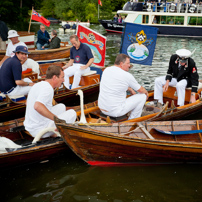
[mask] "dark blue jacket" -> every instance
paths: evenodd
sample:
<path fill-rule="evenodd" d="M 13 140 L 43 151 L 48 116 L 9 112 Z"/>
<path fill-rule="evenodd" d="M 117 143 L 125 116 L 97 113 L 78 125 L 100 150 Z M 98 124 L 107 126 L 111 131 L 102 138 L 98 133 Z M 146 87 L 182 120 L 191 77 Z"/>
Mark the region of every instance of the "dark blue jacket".
<path fill-rule="evenodd" d="M 6 24 L 4 24 L 6 23 L 0 20 L 0 37 L 1 37 L 3 41 L 7 41 L 8 33 L 8 28 Z"/>
<path fill-rule="evenodd" d="M 43 45 L 47 43 L 49 43 L 50 36 L 48 32 L 45 30 L 44 34 L 40 29 L 37 33 L 37 43 L 38 43 L 42 45 Z"/>

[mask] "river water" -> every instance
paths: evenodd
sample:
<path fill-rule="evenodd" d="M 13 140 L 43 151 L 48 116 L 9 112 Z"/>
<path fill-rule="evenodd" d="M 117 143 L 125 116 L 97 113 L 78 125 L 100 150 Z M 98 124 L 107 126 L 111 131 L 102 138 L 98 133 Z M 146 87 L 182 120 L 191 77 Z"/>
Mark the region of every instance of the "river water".
<path fill-rule="evenodd" d="M 95 202 L 168 202 L 182 202 L 187 201 L 194 202 L 198 202 L 202 201 L 202 165 L 199 164 L 195 165 L 171 165 L 112 167 L 92 167 L 88 165 L 67 149 L 65 153 L 55 158 L 47 159 L 47 161 L 19 167 L 2 170 L 0 175 L 1 189 L 1 201 L 23 202 L 37 202 L 41 201 L 46 202 Z M 154 83 L 154 79 L 158 76 L 166 74 L 170 55 L 180 48 L 186 48 L 192 51 L 197 48 L 193 56 L 201 79 L 202 73 L 201 48 L 202 42 L 201 40 L 185 38 L 178 38 L 158 37 L 152 66 L 134 65 L 131 71 L 139 83 L 149 90 L 153 89 Z M 121 35 L 117 34 L 106 34 L 105 30 L 99 25 L 91 25 L 90 28 L 95 30 L 107 37 L 106 66 L 113 65 L 116 56 L 119 52 L 121 41 Z M 37 32 L 39 25 L 38 23 L 33 23 L 30 30 Z M 63 41 L 68 41 L 70 35 L 58 34 Z M 59 25 L 51 25 L 48 31 L 52 29 L 58 29 Z M 14 25 L 9 28 L 17 29 Z"/>

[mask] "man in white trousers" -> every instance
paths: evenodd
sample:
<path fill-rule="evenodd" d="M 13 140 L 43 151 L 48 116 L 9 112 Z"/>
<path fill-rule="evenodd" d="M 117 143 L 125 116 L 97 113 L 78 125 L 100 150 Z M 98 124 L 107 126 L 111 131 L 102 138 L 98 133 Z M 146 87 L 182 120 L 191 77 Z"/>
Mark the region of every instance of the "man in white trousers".
<path fill-rule="evenodd" d="M 23 95 L 27 95 L 29 91 L 34 84 L 29 78 L 22 79 L 22 66 L 21 62 L 27 59 L 27 54 L 29 54 L 29 53 L 26 46 L 17 46 L 15 51 L 12 51 L 16 54 L 12 57 L 7 59 L 3 64 L 0 69 L 0 91 L 5 94 L 13 96 Z"/>
<path fill-rule="evenodd" d="M 129 120 L 140 117 L 145 103 L 148 97 L 148 93 L 136 80 L 133 75 L 128 72 L 130 67 L 130 57 L 124 54 L 119 54 L 116 58 L 114 65 L 105 69 L 103 73 L 102 78 L 100 85 L 100 91 L 98 101 L 98 105 L 101 111 L 106 115 L 113 117 L 119 117 L 124 115 L 130 112 Z M 126 99 L 127 94 L 128 90 L 132 95 Z M 135 91 L 139 92 L 137 95 Z"/>
<path fill-rule="evenodd" d="M 185 49 L 180 49 L 176 51 L 176 54 L 172 55 L 170 59 L 168 71 L 166 76 L 157 77 L 155 80 L 154 95 L 154 99 L 158 100 L 159 104 L 163 104 L 163 92 L 165 92 L 168 90 L 168 86 L 176 86 L 176 87 L 178 99 L 177 103 L 179 107 L 184 105 L 185 95 L 185 91 L 186 87 L 190 87 L 192 88 L 191 92 L 190 103 L 192 103 L 196 102 L 195 95 L 197 91 L 198 87 L 198 80 L 199 78 L 194 60 L 190 57 L 192 53 L 189 50 Z"/>
<path fill-rule="evenodd" d="M 66 121 L 66 123 L 71 123 L 75 122 L 76 118 L 76 112 L 72 109 L 66 111 L 66 106 L 63 104 L 58 104 L 54 106 L 52 103 L 54 95 L 54 89 L 61 86 L 64 81 L 64 73 L 62 68 L 58 66 L 52 65 L 47 69 L 46 76 L 46 80 L 35 84 L 28 94 L 26 110 L 24 125 L 26 130 L 34 137 L 43 129 L 52 127 L 56 127 L 54 123 L 54 116 L 55 116 Z M 57 135 L 53 132 L 49 132 L 42 136 L 47 137 L 51 136 L 54 137 Z"/>
<path fill-rule="evenodd" d="M 70 37 L 70 42 L 71 42 L 73 46 L 70 50 L 70 61 L 66 64 L 68 65 L 63 66 L 64 72 L 65 73 L 64 84 L 67 89 L 69 89 L 69 77 L 74 76 L 74 77 L 71 89 L 76 88 L 78 87 L 81 79 L 81 76 L 86 73 L 90 71 L 90 65 L 94 62 L 94 58 L 90 48 L 87 45 L 80 42 L 78 37 L 77 35 L 73 35 L 71 36 Z"/>

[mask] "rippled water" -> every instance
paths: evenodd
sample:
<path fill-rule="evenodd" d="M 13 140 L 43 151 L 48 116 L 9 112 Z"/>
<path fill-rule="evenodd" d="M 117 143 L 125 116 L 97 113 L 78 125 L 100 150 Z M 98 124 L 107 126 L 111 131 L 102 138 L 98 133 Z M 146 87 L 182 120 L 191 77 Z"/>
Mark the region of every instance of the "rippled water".
<path fill-rule="evenodd" d="M 172 165 L 150 166 L 122 167 L 90 167 L 70 151 L 68 151 L 63 155 L 50 160 L 45 163 L 38 163 L 17 168 L 11 168 L 1 171 L 0 179 L 1 185 L 1 202 L 8 201 L 16 202 L 20 201 L 27 202 L 37 202 L 41 201 L 46 202 L 52 201 L 57 202 L 93 202 L 95 201 L 102 202 L 172 202 L 187 201 L 194 202 L 198 202 L 202 201 L 202 165 Z M 196 63 L 200 77 L 202 76 L 201 67 L 201 40 L 182 38 L 176 38 L 158 37 L 152 66 L 134 65 L 131 72 L 141 85 L 145 86 L 148 90 L 153 89 L 154 79 L 158 76 L 166 74 L 170 55 L 180 48 L 187 48 L 191 50 L 197 48 L 193 57 Z M 121 40 L 121 35 L 115 34 L 106 34 L 104 29 L 99 25 L 91 25 L 91 28 L 96 30 L 107 37 L 106 66 L 109 66 L 113 64 L 116 56 L 119 52 Z M 69 35 L 59 34 L 62 40 L 68 41 Z M 32 24 L 32 31 L 37 31 L 40 24 Z M 55 25 L 48 29 L 58 29 L 58 25 Z"/>

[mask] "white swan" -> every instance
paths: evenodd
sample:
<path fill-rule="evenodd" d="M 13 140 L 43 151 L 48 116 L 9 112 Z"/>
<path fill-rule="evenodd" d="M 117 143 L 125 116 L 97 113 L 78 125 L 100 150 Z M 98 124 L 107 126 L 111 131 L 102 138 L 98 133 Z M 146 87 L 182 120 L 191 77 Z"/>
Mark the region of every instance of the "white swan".
<path fill-rule="evenodd" d="M 54 131 L 56 130 L 56 127 L 48 127 L 50 128 L 45 128 L 43 129 L 37 134 L 32 142 L 32 144 L 35 143 L 40 140 L 42 136 L 48 132 L 52 132 L 56 134 L 57 134 L 58 137 L 61 137 L 60 133 L 58 131 Z"/>
<path fill-rule="evenodd" d="M 80 102 L 81 114 L 80 121 L 78 122 L 83 123 L 87 123 L 84 112 L 83 101 L 84 103 L 83 96 L 83 91 L 79 89 L 77 94 L 80 96 Z"/>
<path fill-rule="evenodd" d="M 5 148 L 12 148 L 12 149 L 16 148 L 20 148 L 23 146 L 14 143 L 13 141 L 5 137 L 0 137 L 0 153 L 7 153 L 7 152 Z"/>

